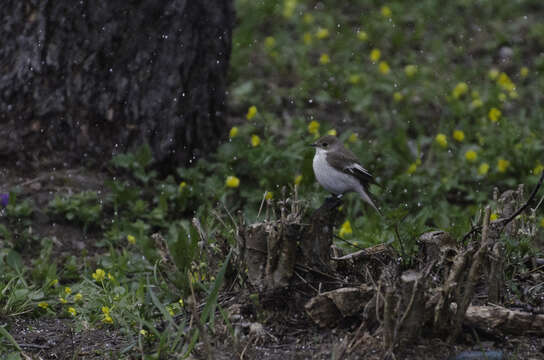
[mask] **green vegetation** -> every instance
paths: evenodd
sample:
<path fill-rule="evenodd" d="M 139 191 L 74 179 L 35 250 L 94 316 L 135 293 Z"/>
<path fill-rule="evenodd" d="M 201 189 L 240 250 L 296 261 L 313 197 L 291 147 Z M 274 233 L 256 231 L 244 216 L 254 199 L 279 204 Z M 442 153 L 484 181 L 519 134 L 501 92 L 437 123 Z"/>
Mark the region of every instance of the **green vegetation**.
<path fill-rule="evenodd" d="M 544 45 L 544 27 L 534 8 L 541 8 L 540 1 L 492 2 L 474 0 L 395 2 L 382 6 L 380 2 L 352 1 L 340 4 L 331 0 L 317 2 L 302 0 L 262 1 L 237 0 L 238 23 L 234 33 L 230 79 L 231 130 L 217 152 L 163 179 L 150 169 L 152 154 L 146 146 L 133 153 L 116 156 L 111 163 L 113 176 L 103 192 L 92 190 L 71 194 L 57 194 L 44 211 L 54 221 L 79 227 L 88 239 L 96 239 L 96 250 L 54 256 L 55 239 L 37 236 L 32 230 L 33 199 L 21 199 L 12 190 L 9 205 L 2 211 L 0 233 L 0 318 L 18 315 L 75 319 L 76 329 L 90 326 L 118 329 L 128 341 L 123 352 L 139 351 L 157 356 L 183 356 L 190 352 L 198 336 L 197 328 L 172 318 L 192 313 L 187 304 L 192 286 L 206 306 L 199 319 L 203 323 L 215 321 L 218 293 L 227 269 L 229 248 L 235 244 L 235 229 L 230 215 L 239 210 L 248 222 L 256 221 L 262 199 L 274 201 L 293 193 L 296 184 L 298 195 L 316 209 L 327 195 L 314 180 L 311 165 L 314 150 L 306 145 L 325 133 L 337 134 L 384 187 L 371 187 L 386 219 L 382 219 L 354 195 L 347 196 L 342 211 L 346 221 L 338 228 L 339 236 L 361 246 L 387 242 L 399 247 L 395 234 L 396 225 L 409 248 L 423 231 L 433 229 L 449 230 L 457 239 L 468 230 L 484 204 L 488 203 L 495 185 L 503 191 L 523 183 L 532 189 L 544 167 L 544 110 L 540 105 L 544 84 L 544 55 L 535 51 Z M 520 257 L 535 250 L 528 241 L 505 240 L 509 254 Z M 19 351 L 7 334 L 8 328 L 0 327 L 0 353 Z M 31 259 L 20 256 L 29 245 L 37 252 Z M 544 222 L 541 209 L 533 221 L 543 230 Z"/>

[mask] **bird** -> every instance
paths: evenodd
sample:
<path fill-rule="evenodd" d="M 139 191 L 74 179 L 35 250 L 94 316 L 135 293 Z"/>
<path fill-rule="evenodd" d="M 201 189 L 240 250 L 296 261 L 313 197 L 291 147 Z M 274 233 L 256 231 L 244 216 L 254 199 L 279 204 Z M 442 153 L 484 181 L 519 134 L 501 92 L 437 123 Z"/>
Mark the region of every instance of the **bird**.
<path fill-rule="evenodd" d="M 331 193 L 339 197 L 348 192 L 357 192 L 363 201 L 367 203 L 381 215 L 383 214 L 374 203 L 368 190 L 369 184 L 377 184 L 372 174 L 361 165 L 355 154 L 345 147 L 337 137 L 332 135 L 325 135 L 314 142 L 311 146 L 315 147 L 316 152 L 313 158 L 313 168 L 316 179 L 321 186 Z"/>

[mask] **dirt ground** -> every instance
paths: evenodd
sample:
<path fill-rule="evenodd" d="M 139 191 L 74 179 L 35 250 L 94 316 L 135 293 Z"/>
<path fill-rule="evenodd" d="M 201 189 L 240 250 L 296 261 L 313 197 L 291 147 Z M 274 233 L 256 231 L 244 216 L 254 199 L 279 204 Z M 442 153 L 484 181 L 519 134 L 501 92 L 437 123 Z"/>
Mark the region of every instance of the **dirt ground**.
<path fill-rule="evenodd" d="M 218 333 L 212 338 L 213 350 L 213 359 L 256 359 L 269 360 L 336 359 L 342 354 L 341 359 L 362 359 L 377 360 L 383 358 L 381 336 L 366 333 L 355 339 L 357 326 L 333 329 L 319 329 L 301 314 L 289 322 L 273 322 L 264 326 L 265 334 L 261 337 L 245 336 L 239 344 L 233 344 L 228 340 L 222 343 L 221 339 L 231 339 Z M 69 319 L 33 318 L 18 317 L 10 320 L 14 337 L 25 353 L 35 359 L 100 359 L 141 358 L 137 350 L 128 348 L 128 343 L 120 333 L 106 329 L 76 329 L 73 321 Z M 500 339 L 493 339 L 480 338 L 478 343 L 467 328 L 465 342 L 451 346 L 439 339 L 425 339 L 399 350 L 396 359 L 430 360 L 453 359 L 455 355 L 468 351 L 479 352 L 486 349 L 503 355 L 496 359 L 544 359 L 544 339 L 536 337 L 507 337 Z M 206 358 L 203 345 L 199 344 L 193 356 L 196 360 Z M 360 344 L 348 351 L 345 346 L 358 339 Z M 459 359 L 486 359 L 481 356 L 458 358 Z"/>

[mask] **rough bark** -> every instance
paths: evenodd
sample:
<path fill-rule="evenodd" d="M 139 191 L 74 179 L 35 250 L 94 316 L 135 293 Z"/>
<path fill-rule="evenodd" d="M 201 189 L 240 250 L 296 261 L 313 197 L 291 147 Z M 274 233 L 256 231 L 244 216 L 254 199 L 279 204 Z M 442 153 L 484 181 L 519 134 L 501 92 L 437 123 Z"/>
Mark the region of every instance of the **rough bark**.
<path fill-rule="evenodd" d="M 230 54 L 233 8 L 231 0 L 172 0 L 161 2 L 146 0 L 128 2 L 117 0 L 98 2 L 62 0 L 57 1 L 19 0 L 2 1 L 0 16 L 2 27 L 0 34 L 0 137 L 0 159 L 34 164 L 107 159 L 111 154 L 145 142 L 149 143 L 154 151 L 155 159 L 166 165 L 182 165 L 214 148 L 222 133 L 226 78 Z"/>

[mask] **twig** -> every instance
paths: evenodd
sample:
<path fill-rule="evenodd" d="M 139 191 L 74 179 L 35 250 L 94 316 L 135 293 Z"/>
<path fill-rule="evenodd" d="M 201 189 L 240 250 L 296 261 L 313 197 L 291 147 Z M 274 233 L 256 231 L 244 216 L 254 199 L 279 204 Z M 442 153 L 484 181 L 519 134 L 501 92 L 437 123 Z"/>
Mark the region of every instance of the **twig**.
<path fill-rule="evenodd" d="M 461 329 L 462 323 L 473 296 L 475 286 L 477 282 L 479 273 L 484 257 L 487 252 L 488 245 L 488 234 L 491 210 L 489 205 L 485 209 L 480 247 L 472 257 L 472 263 L 468 274 L 462 299 L 458 303 L 458 307 L 455 316 L 455 320 L 453 332 L 450 335 L 449 339 L 451 344 L 456 339 Z"/>
<path fill-rule="evenodd" d="M 261 202 L 257 216 L 257 220 L 259 219 L 261 212 L 263 208 L 265 201 L 266 203 L 266 198 L 267 192 L 266 190 L 263 194 L 262 200 Z"/>
<path fill-rule="evenodd" d="M 339 236 L 335 235 L 333 235 L 334 238 L 342 241 L 346 243 L 351 246 L 360 250 L 364 250 L 364 248 L 359 246 L 358 245 L 343 238 Z"/>
<path fill-rule="evenodd" d="M 294 271 L 294 274 L 307 285 L 311 288 L 318 294 L 320 293 L 318 289 L 317 289 L 311 284 L 299 274 L 297 273 L 299 272 Z"/>
<path fill-rule="evenodd" d="M 419 279 L 416 279 L 414 284 L 413 287 L 411 297 L 405 311 L 404 312 L 401 318 L 397 323 L 394 329 L 394 337 L 395 341 L 396 341 L 398 334 L 399 331 L 402 326 L 404 326 L 406 319 L 412 310 L 413 306 L 415 302 L 416 295 L 418 291 L 419 283 Z"/>
<path fill-rule="evenodd" d="M 390 284 L 385 284 L 385 297 L 383 315 L 384 346 L 384 348 L 386 351 L 384 358 L 395 358 L 393 351 L 394 347 L 395 340 L 394 335 L 394 327 L 395 321 L 393 317 L 393 302 L 394 292 Z"/>
<path fill-rule="evenodd" d="M 544 200 L 544 196 L 542 196 L 542 197 L 535 208 L 533 210 L 536 212 Z"/>
<path fill-rule="evenodd" d="M 399 232 L 399 227 L 400 223 L 396 223 L 398 224 L 395 224 L 395 233 L 397 237 L 397 241 L 398 240 L 401 252 L 401 258 L 405 260 L 403 261 L 406 261 L 406 253 L 404 247 L 404 245 Z M 401 222 L 405 219 L 404 218 L 400 220 L 402 221 Z"/>
<path fill-rule="evenodd" d="M 544 171 L 542 171 L 540 178 L 536 186 L 533 190 L 527 201 L 516 211 L 513 214 L 506 218 L 499 220 L 504 223 L 502 224 L 505 226 L 509 223 L 525 210 L 536 195 L 538 191 L 544 180 Z"/>
<path fill-rule="evenodd" d="M 196 228 L 203 243 L 207 245 L 208 243 L 207 235 L 206 234 L 202 227 L 200 221 L 199 222 L 198 218 L 194 217 L 192 220 L 192 222 L 195 228 Z"/>

